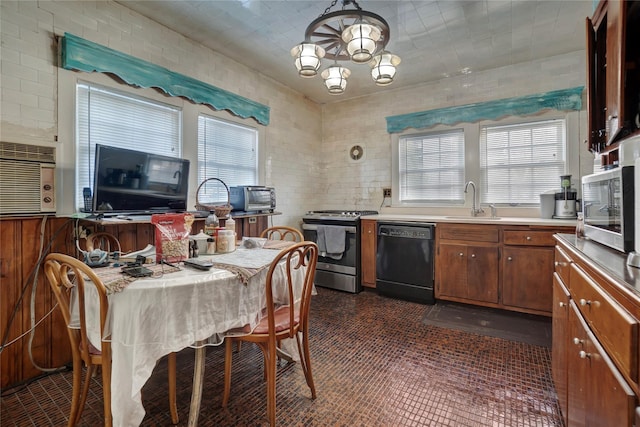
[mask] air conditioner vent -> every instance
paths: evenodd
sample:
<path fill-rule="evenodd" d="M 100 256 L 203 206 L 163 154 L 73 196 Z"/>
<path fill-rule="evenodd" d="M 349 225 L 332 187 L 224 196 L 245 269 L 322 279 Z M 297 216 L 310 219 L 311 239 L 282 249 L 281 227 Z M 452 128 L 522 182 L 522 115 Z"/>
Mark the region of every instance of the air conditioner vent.
<path fill-rule="evenodd" d="M 30 161 L 41 163 L 55 163 L 55 147 L 32 145 L 18 143 L 0 142 L 0 159 Z"/>

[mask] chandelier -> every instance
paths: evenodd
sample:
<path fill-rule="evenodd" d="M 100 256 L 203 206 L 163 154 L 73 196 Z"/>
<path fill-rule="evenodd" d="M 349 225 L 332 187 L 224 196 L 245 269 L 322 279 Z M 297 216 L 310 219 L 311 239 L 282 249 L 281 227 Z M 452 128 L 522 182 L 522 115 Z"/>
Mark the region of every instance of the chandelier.
<path fill-rule="evenodd" d="M 357 64 L 370 64 L 372 78 L 377 85 L 384 86 L 392 83 L 396 73 L 396 67 L 401 61 L 399 57 L 385 50 L 389 37 L 389 25 L 381 16 L 361 9 L 356 0 L 342 0 L 342 10 L 330 12 L 339 0 L 333 0 L 330 6 L 317 18 L 308 25 L 303 42 L 291 49 L 291 55 L 295 58 L 294 62 L 300 77 L 311 78 L 317 75 L 323 58 L 333 60 L 333 64 L 321 72 L 321 76 L 329 93 L 338 95 L 344 92 L 351 72 L 348 68 L 339 65 L 337 61 L 351 61 Z M 345 9 L 351 4 L 355 9 Z"/>

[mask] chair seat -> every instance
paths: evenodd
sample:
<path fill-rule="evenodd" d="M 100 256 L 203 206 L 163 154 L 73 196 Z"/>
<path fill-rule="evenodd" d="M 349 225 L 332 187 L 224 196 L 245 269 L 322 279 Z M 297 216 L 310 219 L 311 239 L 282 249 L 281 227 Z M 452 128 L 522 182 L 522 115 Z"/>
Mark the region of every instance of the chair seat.
<path fill-rule="evenodd" d="M 281 332 L 290 328 L 290 310 L 289 306 L 283 306 L 274 311 L 275 327 L 275 333 Z M 268 319 L 265 315 L 260 321 L 252 333 L 255 334 L 268 334 L 269 330 L 268 325 Z M 294 316 L 294 325 L 297 325 L 299 322 L 299 317 L 296 312 Z"/>

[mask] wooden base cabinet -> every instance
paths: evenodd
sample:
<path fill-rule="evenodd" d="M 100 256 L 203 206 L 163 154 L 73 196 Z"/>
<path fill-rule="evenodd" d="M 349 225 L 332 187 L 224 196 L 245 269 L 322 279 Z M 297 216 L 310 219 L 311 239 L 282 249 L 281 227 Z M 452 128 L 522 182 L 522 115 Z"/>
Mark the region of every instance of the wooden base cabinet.
<path fill-rule="evenodd" d="M 553 303 L 552 326 L 553 347 L 552 348 L 552 373 L 557 395 L 565 426 L 569 426 L 567 416 L 568 398 L 567 347 L 570 341 L 570 333 L 567 327 L 568 323 L 568 315 L 570 296 L 569 292 L 562 282 L 562 280 L 558 274 L 554 272 L 553 281 Z"/>
<path fill-rule="evenodd" d="M 640 389 L 638 379 L 638 332 L 640 299 L 633 303 L 629 300 L 616 300 L 617 279 L 609 274 L 603 274 L 596 263 L 589 260 L 580 250 L 613 262 L 613 257 L 624 255 L 612 254 L 610 249 L 599 249 L 596 243 L 575 242 L 582 248 L 571 246 L 560 235 L 555 253 L 555 271 L 553 279 L 552 375 L 564 421 L 568 427 L 581 426 L 607 426 L 631 427 L 635 425 L 635 415 Z M 571 236 L 571 242 L 579 240 Z"/>
<path fill-rule="evenodd" d="M 636 397 L 631 389 L 606 353 L 580 313 L 574 300 L 570 302 L 569 317 L 569 332 L 572 342 L 567 349 L 567 375 L 569 387 L 567 411 L 568 419 L 567 426 L 633 426 Z"/>
<path fill-rule="evenodd" d="M 449 297 L 476 302 L 498 303 L 498 265 L 499 251 L 497 247 L 465 244 L 441 243 L 438 249 L 439 283 L 438 288 L 440 297 Z"/>
<path fill-rule="evenodd" d="M 366 287 L 375 288 L 376 286 L 376 261 L 377 239 L 377 222 L 374 220 L 361 219 L 361 255 L 362 285 Z"/>
<path fill-rule="evenodd" d="M 499 247 L 500 233 L 497 226 L 441 223 L 436 226 L 437 236 L 436 267 L 436 298 L 444 299 L 475 304 L 482 303 L 491 306 L 496 306 L 498 302 L 498 289 Z"/>
<path fill-rule="evenodd" d="M 436 278 L 436 298 L 533 314 L 550 316 L 552 312 L 552 279 L 554 260 L 555 233 L 573 231 L 570 227 L 552 227 L 544 225 L 511 225 L 439 223 L 437 227 Z"/>

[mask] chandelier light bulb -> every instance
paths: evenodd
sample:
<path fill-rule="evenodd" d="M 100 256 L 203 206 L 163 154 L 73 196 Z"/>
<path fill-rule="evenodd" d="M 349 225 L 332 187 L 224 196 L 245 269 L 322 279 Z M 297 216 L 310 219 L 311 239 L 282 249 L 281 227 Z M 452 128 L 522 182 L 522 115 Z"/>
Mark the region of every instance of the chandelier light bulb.
<path fill-rule="evenodd" d="M 321 60 L 325 55 L 325 49 L 313 43 L 303 42 L 291 49 L 291 55 L 296 58 L 294 62 L 299 74 L 301 77 L 310 78 L 315 76 L 321 65 Z"/>
<path fill-rule="evenodd" d="M 337 64 L 334 64 L 323 71 L 321 75 L 330 94 L 338 95 L 343 93 L 346 87 L 347 83 L 347 79 L 351 73 L 349 69 L 342 67 Z"/>
<path fill-rule="evenodd" d="M 348 27 L 342 32 L 342 39 L 347 45 L 347 50 L 353 62 L 360 63 L 368 62 L 372 57 L 376 49 L 376 44 L 382 35 L 380 29 L 375 26 L 358 21 L 359 22 Z"/>
<path fill-rule="evenodd" d="M 372 58 L 369 64 L 371 67 L 371 74 L 374 81 L 378 86 L 385 86 L 392 83 L 396 73 L 396 68 L 401 61 L 400 57 L 387 51 L 383 51 Z"/>

